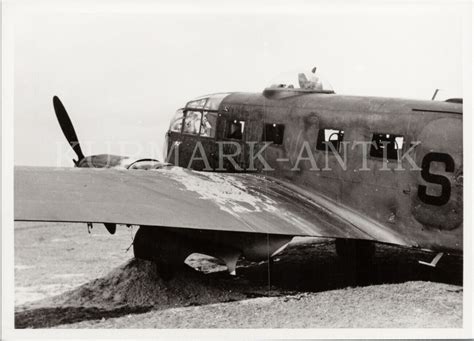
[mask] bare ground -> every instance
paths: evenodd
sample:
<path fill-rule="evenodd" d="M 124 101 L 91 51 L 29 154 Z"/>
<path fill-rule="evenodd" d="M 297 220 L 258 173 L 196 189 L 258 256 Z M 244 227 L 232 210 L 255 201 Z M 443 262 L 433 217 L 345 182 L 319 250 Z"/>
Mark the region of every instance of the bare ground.
<path fill-rule="evenodd" d="M 341 264 L 336 255 L 333 241 L 320 239 L 297 239 L 278 257 L 271 270 L 267 262 L 257 263 L 239 262 L 238 277 L 230 277 L 216 259 L 196 254 L 189 257 L 186 264 L 172 280 L 163 281 L 152 263 L 133 259 L 132 251 L 125 252 L 132 240 L 133 230 L 119 227 L 116 235 L 110 237 L 103 226 L 97 224 L 89 235 L 84 224 L 21 223 L 15 225 L 15 299 L 16 303 L 15 322 L 17 328 L 229 328 L 370 327 L 462 327 L 462 258 L 450 256 L 443 257 L 435 270 L 418 264 L 418 260 L 431 261 L 432 254 L 380 244 L 372 267 L 363 272 L 355 272 Z"/>

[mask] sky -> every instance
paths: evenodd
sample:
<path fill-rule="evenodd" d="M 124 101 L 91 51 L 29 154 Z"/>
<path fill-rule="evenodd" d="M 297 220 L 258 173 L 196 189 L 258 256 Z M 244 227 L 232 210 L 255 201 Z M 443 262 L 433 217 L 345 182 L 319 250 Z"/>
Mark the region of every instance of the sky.
<path fill-rule="evenodd" d="M 430 99 L 435 89 L 440 88 L 439 99 L 462 96 L 462 63 L 465 8 L 452 3 L 423 2 L 414 5 L 406 2 L 378 4 L 374 2 L 354 6 L 344 2 L 293 2 L 290 8 L 283 2 L 232 2 L 223 7 L 220 2 L 201 2 L 198 8 L 191 2 L 167 3 L 102 1 L 98 2 L 42 2 L 20 2 L 10 13 L 14 26 L 14 154 L 15 165 L 53 166 L 73 166 L 71 159 L 75 157 L 61 132 L 53 111 L 52 97 L 58 94 L 69 113 L 86 155 L 108 153 L 161 158 L 164 136 L 174 112 L 188 101 L 203 94 L 230 91 L 261 92 L 267 85 L 284 80 L 296 83 L 297 73 L 316 66 L 338 94 Z"/>

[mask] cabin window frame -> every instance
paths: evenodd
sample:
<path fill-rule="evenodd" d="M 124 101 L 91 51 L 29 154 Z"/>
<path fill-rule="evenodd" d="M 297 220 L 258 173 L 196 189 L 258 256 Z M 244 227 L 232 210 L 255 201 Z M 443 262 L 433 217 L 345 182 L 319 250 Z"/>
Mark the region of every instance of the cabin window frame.
<path fill-rule="evenodd" d="M 261 138 L 262 142 L 272 142 L 271 146 L 272 145 L 277 146 L 281 146 L 284 144 L 285 130 L 286 127 L 284 123 L 278 123 L 275 122 L 271 123 L 264 123 Z M 275 142 L 275 139 L 269 139 L 267 136 L 267 128 L 268 126 L 279 129 L 280 127 L 282 128 L 280 133 L 273 136 L 279 136 L 279 140 L 278 138 L 279 143 Z"/>
<path fill-rule="evenodd" d="M 245 120 L 238 118 L 226 117 L 224 120 L 225 124 L 224 129 L 224 139 L 229 140 L 240 141 L 244 141 L 245 137 L 245 133 L 247 124 L 247 120 Z M 240 123 L 241 129 L 241 137 L 239 138 L 229 136 L 229 128 L 230 130 L 232 124 L 236 122 Z"/>
<path fill-rule="evenodd" d="M 341 147 L 343 140 L 344 142 L 345 131 L 343 128 L 338 128 L 328 127 L 324 128 L 319 128 L 318 130 L 318 134 L 316 144 L 316 149 L 317 151 L 326 152 L 327 154 L 331 153 L 331 155 L 334 154 L 333 150 L 326 144 L 331 141 L 330 139 L 333 134 L 337 134 L 338 136 L 342 134 L 342 138 L 338 140 L 337 149 L 335 145 L 335 149 L 337 150 L 337 153 L 341 154 Z M 329 135 L 328 140 L 326 140 L 325 134 L 327 130 L 335 131 Z"/>
<path fill-rule="evenodd" d="M 398 146 L 397 138 L 402 138 L 402 147 L 394 149 L 394 153 L 395 151 L 397 156 L 396 158 L 392 157 L 390 151 L 387 151 L 387 157 L 386 159 L 388 162 L 393 161 L 397 162 L 401 160 L 401 157 L 405 148 L 407 144 L 407 139 L 404 134 L 398 133 L 386 133 L 373 132 L 371 135 L 371 143 L 370 148 L 368 152 L 368 157 L 373 160 L 384 161 L 383 151 L 379 147 L 375 148 L 373 143 L 376 142 L 375 138 L 377 136 L 390 135 L 394 137 L 394 141 L 396 146 Z M 388 140 L 379 140 L 382 141 L 390 141 Z M 376 154 L 374 156 L 374 149 Z"/>

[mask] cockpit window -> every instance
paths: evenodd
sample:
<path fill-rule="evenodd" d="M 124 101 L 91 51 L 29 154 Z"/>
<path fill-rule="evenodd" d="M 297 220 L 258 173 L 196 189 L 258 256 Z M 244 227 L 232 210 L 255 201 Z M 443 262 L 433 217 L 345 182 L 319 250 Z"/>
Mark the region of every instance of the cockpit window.
<path fill-rule="evenodd" d="M 181 132 L 182 128 L 184 113 L 183 109 L 178 109 L 171 121 L 170 128 L 171 131 L 177 132 Z"/>
<path fill-rule="evenodd" d="M 212 110 L 218 110 L 220 104 L 225 97 L 229 95 L 229 93 L 218 93 L 220 94 L 215 94 L 210 96 L 207 101 L 204 107 L 205 109 Z"/>
<path fill-rule="evenodd" d="M 204 108 L 204 106 L 206 103 L 208 99 L 209 98 L 201 98 L 187 103 L 186 108 L 192 108 L 199 109 Z"/>
<path fill-rule="evenodd" d="M 210 137 L 215 137 L 216 132 L 217 114 L 216 112 L 204 112 L 203 115 L 202 121 L 201 136 Z"/>
<path fill-rule="evenodd" d="M 184 122 L 183 133 L 190 134 L 198 135 L 200 131 L 202 115 L 202 112 L 194 111 L 188 111 L 187 110 L 186 115 Z"/>
<path fill-rule="evenodd" d="M 198 135 L 205 137 L 215 137 L 216 129 L 217 117 L 217 113 L 213 112 L 191 111 L 187 111 L 185 115 L 183 133 L 187 134 Z"/>
<path fill-rule="evenodd" d="M 200 97 L 187 103 L 184 109 L 181 109 L 177 111 L 171 122 L 170 130 L 176 132 L 181 132 L 185 134 L 199 135 L 205 137 L 215 137 L 216 133 L 217 118 L 219 105 L 222 101 L 229 93 L 217 93 L 219 94 L 208 95 Z"/>

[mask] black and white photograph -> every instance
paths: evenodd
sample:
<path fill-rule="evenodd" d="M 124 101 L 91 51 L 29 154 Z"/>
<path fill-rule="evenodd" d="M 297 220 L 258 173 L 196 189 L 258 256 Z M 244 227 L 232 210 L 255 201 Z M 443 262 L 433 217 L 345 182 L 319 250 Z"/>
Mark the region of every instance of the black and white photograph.
<path fill-rule="evenodd" d="M 222 338 L 352 337 L 472 338 L 472 233 L 469 227 L 470 184 L 464 191 L 464 164 L 473 165 L 462 145 L 469 149 L 472 108 L 472 1 L 425 1 L 339 2 L 317 1 L 201 1 L 7 1 L 2 1 L 2 338 L 29 337 L 204 337 L 206 331 Z"/>

